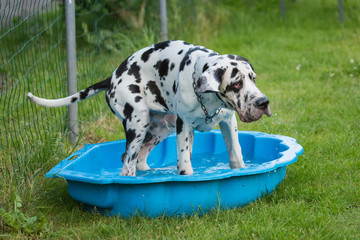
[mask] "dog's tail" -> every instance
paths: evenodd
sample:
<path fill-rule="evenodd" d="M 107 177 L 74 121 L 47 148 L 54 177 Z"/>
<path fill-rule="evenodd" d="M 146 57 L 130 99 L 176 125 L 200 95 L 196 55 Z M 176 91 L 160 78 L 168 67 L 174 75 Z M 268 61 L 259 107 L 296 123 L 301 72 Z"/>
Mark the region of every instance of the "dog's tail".
<path fill-rule="evenodd" d="M 49 107 L 54 107 L 67 106 L 71 104 L 88 98 L 96 94 L 101 91 L 108 89 L 110 85 L 111 77 L 110 77 L 106 79 L 89 87 L 78 92 L 70 96 L 64 98 L 56 99 L 50 99 L 40 98 L 36 96 L 35 96 L 30 92 L 28 92 L 27 96 L 32 102 L 42 106 Z"/>

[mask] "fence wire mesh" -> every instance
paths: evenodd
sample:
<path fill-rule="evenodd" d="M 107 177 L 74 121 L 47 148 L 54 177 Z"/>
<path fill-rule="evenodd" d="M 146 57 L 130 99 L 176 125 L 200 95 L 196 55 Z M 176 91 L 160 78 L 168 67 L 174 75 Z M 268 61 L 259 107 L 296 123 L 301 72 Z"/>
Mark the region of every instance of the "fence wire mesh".
<path fill-rule="evenodd" d="M 0 11 L 0 80 L 0 147 L 1 151 L 0 155 L 1 193 L 5 200 L 11 186 L 22 187 L 32 180 L 33 176 L 48 162 L 46 160 L 54 150 L 45 146 L 53 139 L 63 140 L 66 120 L 66 109 L 55 109 L 39 108 L 27 102 L 26 93 L 31 91 L 38 95 L 56 98 L 65 94 L 66 86 L 66 65 L 63 47 L 63 21 L 64 17 L 59 5 L 56 1 L 45 0 L 23 1 L 7 1 L 1 0 Z"/>
<path fill-rule="evenodd" d="M 58 98 L 67 96 L 65 24 L 65 13 L 63 1 L 53 0 L 0 0 L 0 115 L 0 203 L 4 203 L 14 188 L 20 191 L 31 184 L 36 175 L 50 169 L 53 164 L 65 157 L 66 153 L 63 146 L 67 144 L 67 111 L 66 107 L 56 108 L 46 108 L 34 105 L 28 101 L 26 96 L 27 92 L 31 92 L 35 95 L 47 98 Z M 110 32 L 105 31 L 100 33 L 98 25 L 105 21 L 112 21 L 118 12 L 104 9 L 102 1 L 86 1 L 78 1 L 76 10 L 77 26 L 77 44 L 82 50 L 78 52 L 77 58 L 78 80 L 78 89 L 84 88 L 107 77 L 99 68 L 106 58 L 106 54 L 101 58 L 98 50 L 102 47 L 101 43 Z M 80 121 L 84 121 L 95 118 L 106 106 L 99 95 L 86 104 L 79 107 Z M 112 74 L 106 67 L 102 67 L 108 74 Z"/>

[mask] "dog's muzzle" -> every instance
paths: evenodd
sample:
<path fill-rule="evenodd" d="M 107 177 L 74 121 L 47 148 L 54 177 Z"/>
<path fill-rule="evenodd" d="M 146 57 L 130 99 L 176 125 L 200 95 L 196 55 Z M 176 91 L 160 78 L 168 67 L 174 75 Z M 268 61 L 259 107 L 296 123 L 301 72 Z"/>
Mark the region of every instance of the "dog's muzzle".
<path fill-rule="evenodd" d="M 269 118 L 272 114 L 270 110 L 268 97 L 264 96 L 255 101 L 253 104 L 252 110 L 250 110 L 244 115 L 242 115 L 239 111 L 238 113 L 240 120 L 244 122 L 250 122 L 259 120 L 262 116 L 264 114 L 268 116 Z"/>
<path fill-rule="evenodd" d="M 272 114 L 270 110 L 269 103 L 269 101 L 267 97 L 262 97 L 255 102 L 255 107 L 264 111 L 263 113 L 267 115 L 269 118 Z"/>

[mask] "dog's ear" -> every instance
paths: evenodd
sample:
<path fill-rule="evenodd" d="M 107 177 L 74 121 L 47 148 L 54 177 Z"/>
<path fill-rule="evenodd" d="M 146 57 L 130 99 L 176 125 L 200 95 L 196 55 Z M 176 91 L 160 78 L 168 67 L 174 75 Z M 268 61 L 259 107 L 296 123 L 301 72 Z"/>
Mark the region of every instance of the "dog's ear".
<path fill-rule="evenodd" d="M 222 82 L 223 77 L 226 70 L 225 68 L 218 68 L 214 69 L 208 69 L 205 71 L 203 73 L 198 79 L 196 82 L 195 86 L 195 90 L 197 93 L 218 92 L 220 91 L 220 86 Z"/>

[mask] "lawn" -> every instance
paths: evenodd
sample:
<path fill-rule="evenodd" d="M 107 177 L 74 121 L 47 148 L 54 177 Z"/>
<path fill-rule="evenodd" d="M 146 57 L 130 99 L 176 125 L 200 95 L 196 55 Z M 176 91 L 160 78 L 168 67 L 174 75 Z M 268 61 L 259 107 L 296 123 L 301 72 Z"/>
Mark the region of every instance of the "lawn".
<path fill-rule="evenodd" d="M 41 174 L 33 180 L 32 187 L 21 199 L 13 197 L 10 205 L 19 207 L 20 211 L 8 210 L 9 215 L 24 214 L 38 217 L 37 222 L 43 223 L 36 234 L 15 230 L 5 224 L 4 219 L 0 224 L 0 236 L 18 239 L 26 238 L 93 239 L 184 239 L 360 239 L 360 54 L 360 4 L 357 0 L 345 1 L 345 23 L 339 23 L 337 13 L 337 1 L 287 1 L 287 11 L 285 19 L 281 18 L 278 1 L 245 1 L 224 1 L 220 4 L 206 2 L 204 9 L 197 5 L 197 13 L 194 17 L 197 22 L 187 29 L 187 25 L 181 25 L 181 13 L 175 9 L 176 1 L 169 1 L 169 21 L 175 20 L 169 27 L 170 37 L 206 46 L 221 53 L 232 53 L 248 58 L 257 72 L 257 86 L 268 96 L 273 114 L 271 118 L 263 117 L 260 121 L 248 124 L 238 122 L 239 129 L 286 135 L 297 139 L 305 151 L 295 164 L 289 166 L 285 179 L 274 192 L 244 207 L 227 210 L 215 209 L 206 215 L 174 218 L 164 216 L 154 219 L 138 216 L 128 219 L 117 217 L 107 217 L 86 211 L 68 195 L 65 180 L 48 180 Z M 81 126 L 82 133 L 79 145 L 124 138 L 121 125 L 109 110 L 103 110 L 98 120 L 85 122 Z M 110 72 L 104 70 L 110 64 L 117 68 L 122 59 L 112 55 L 98 69 L 106 77 Z M 144 39 L 137 47 L 149 42 L 149 34 L 144 32 Z M 65 143 L 63 149 L 65 155 L 74 150 Z M 54 166 L 59 158 L 49 159 Z M 40 169 L 44 174 L 48 169 Z"/>

